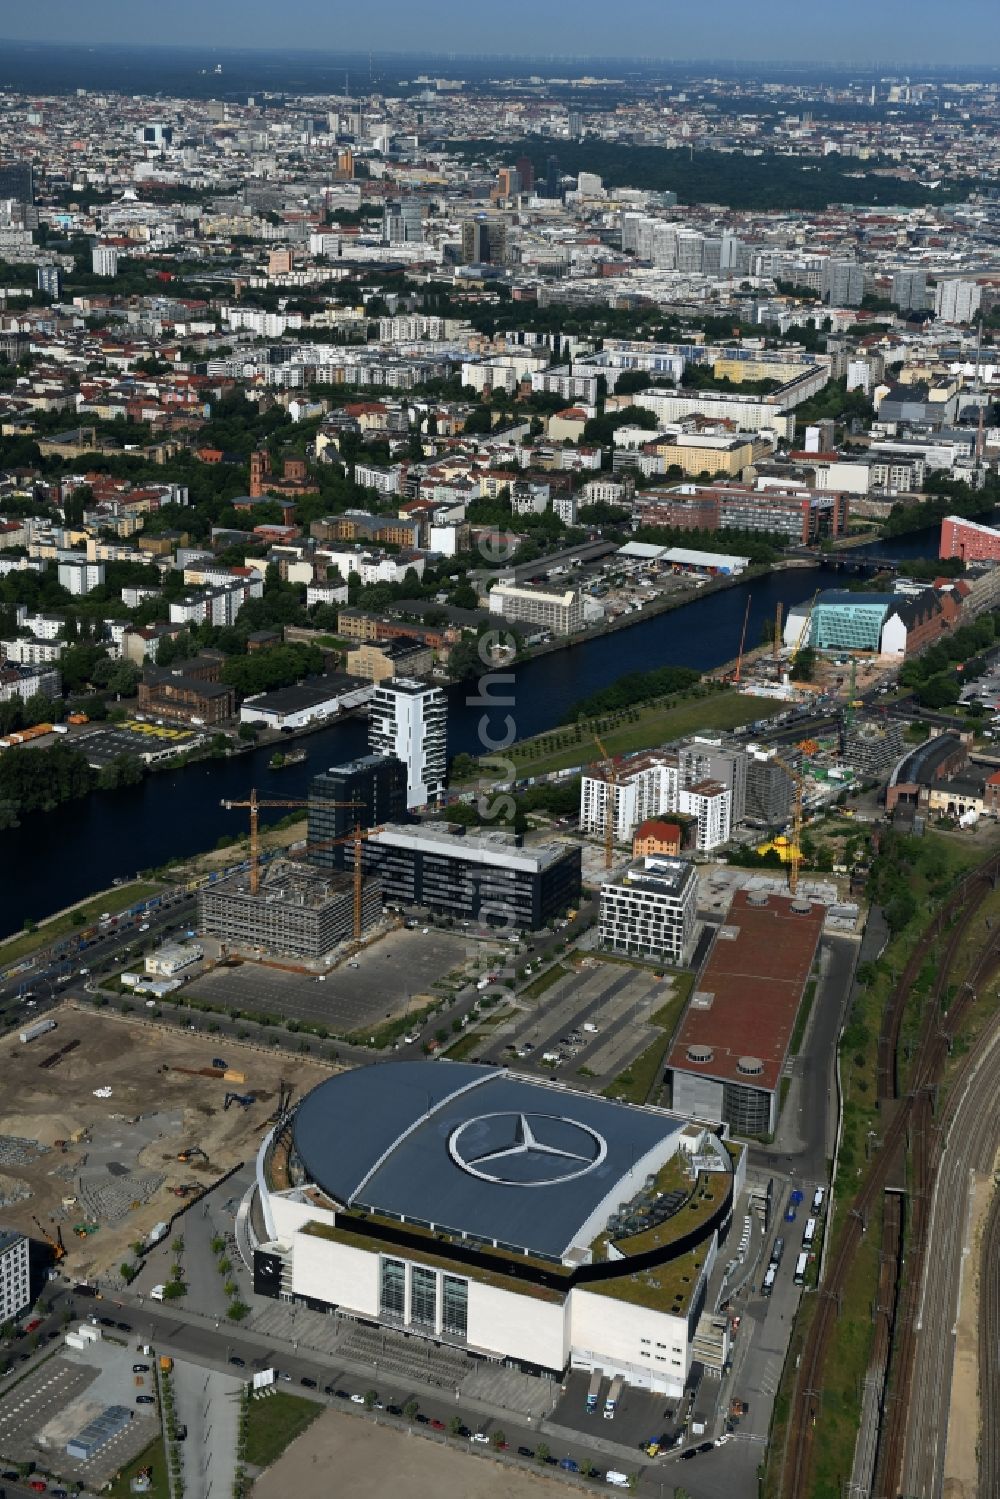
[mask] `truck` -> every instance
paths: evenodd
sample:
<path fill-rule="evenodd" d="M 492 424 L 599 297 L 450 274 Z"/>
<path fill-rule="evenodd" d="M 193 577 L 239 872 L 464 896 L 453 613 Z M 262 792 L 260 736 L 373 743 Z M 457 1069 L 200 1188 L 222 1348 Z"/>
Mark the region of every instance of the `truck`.
<path fill-rule="evenodd" d="M 586 1414 L 594 1414 L 597 1409 L 601 1380 L 601 1374 L 599 1370 L 594 1370 L 592 1374 L 586 1399 Z"/>
<path fill-rule="evenodd" d="M 27 1044 L 42 1035 L 54 1030 L 57 1024 L 54 1019 L 42 1019 L 26 1027 L 19 1032 L 19 1038 L 22 1043 Z"/>
<path fill-rule="evenodd" d="M 780 1236 L 775 1238 L 772 1249 L 770 1260 L 771 1265 L 776 1268 L 780 1265 L 784 1250 L 784 1239 Z"/>
<path fill-rule="evenodd" d="M 170 1373 L 173 1368 L 173 1360 L 171 1356 L 161 1355 L 159 1359 L 159 1367 L 162 1373 Z"/>
<path fill-rule="evenodd" d="M 808 1261 L 808 1254 L 804 1251 L 798 1255 L 796 1262 L 793 1279 L 795 1286 L 801 1286 L 804 1284 Z"/>
<path fill-rule="evenodd" d="M 822 1211 L 825 1197 L 825 1193 L 823 1187 L 817 1187 L 812 1198 L 811 1210 L 814 1217 L 819 1215 Z"/>
<path fill-rule="evenodd" d="M 609 1420 L 614 1418 L 621 1392 L 623 1381 L 620 1376 L 614 1376 L 605 1403 L 603 1414 L 604 1419 Z"/>
<path fill-rule="evenodd" d="M 766 1297 L 770 1297 L 776 1277 L 776 1266 L 772 1263 L 767 1270 L 761 1287 L 762 1295 Z"/>

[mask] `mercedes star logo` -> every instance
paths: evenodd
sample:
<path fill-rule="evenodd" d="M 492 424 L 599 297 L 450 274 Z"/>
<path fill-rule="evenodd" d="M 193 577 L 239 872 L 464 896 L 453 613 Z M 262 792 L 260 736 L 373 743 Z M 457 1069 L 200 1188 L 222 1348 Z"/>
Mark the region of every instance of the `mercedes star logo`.
<path fill-rule="evenodd" d="M 450 1136 L 448 1146 L 452 1159 L 462 1170 L 481 1180 L 496 1184 L 516 1186 L 549 1186 L 570 1181 L 592 1170 L 606 1158 L 608 1144 L 596 1130 L 575 1120 L 562 1116 L 508 1112 L 479 1115 L 459 1125 Z"/>

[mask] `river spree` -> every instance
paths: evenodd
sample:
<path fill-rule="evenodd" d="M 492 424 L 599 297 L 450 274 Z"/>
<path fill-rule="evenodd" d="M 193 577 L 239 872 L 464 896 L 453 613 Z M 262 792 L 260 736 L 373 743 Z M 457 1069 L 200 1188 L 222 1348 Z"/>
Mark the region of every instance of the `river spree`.
<path fill-rule="evenodd" d="M 267 770 L 272 748 L 231 759 L 150 775 L 140 786 L 64 804 L 52 813 L 26 816 L 20 828 L 0 833 L 0 936 L 20 928 L 27 917 L 36 919 L 110 885 L 113 880 L 213 846 L 222 834 L 240 834 L 246 825 L 244 812 L 225 812 L 220 801 L 245 797 L 254 784 L 263 795 L 292 799 L 306 796 L 311 776 L 330 765 L 349 759 L 367 749 L 367 721 L 352 718 L 301 740 L 308 761 L 275 774 Z M 498 740 L 509 712 L 521 738 L 557 725 L 576 701 L 615 682 L 623 673 L 671 664 L 707 670 L 737 656 L 749 592 L 751 600 L 747 644 L 759 643 L 764 622 L 773 620 L 778 601 L 786 608 L 810 598 L 817 589 L 843 586 L 845 576 L 827 567 L 779 572 L 708 596 L 625 629 L 528 661 L 519 667 L 506 695 L 513 701 L 487 709 L 476 700 L 477 688 L 465 686 L 449 689 L 449 751 L 476 753 L 484 749 L 480 728 L 486 712 L 488 733 Z M 894 539 L 893 549 L 910 556 L 934 555 L 937 532 Z"/>

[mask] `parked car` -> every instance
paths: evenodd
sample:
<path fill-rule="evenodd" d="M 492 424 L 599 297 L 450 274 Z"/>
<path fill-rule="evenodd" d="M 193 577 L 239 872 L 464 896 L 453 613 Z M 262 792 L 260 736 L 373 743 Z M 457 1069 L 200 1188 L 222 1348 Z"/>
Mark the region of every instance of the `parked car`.
<path fill-rule="evenodd" d="M 489 1437 L 484 1431 L 478 1431 L 471 1434 L 470 1440 L 475 1443 L 484 1444 L 489 1444 Z"/>
<path fill-rule="evenodd" d="M 146 1405 L 155 1405 L 155 1398 L 150 1395 L 143 1395 L 141 1394 L 136 1396 L 136 1403 Z"/>
<path fill-rule="evenodd" d="M 317 1389 L 317 1381 L 311 1377 L 305 1376 L 300 1379 L 300 1386 L 310 1389 Z"/>
<path fill-rule="evenodd" d="M 145 1363 L 133 1363 L 133 1373 L 144 1373 L 149 1371 L 149 1365 Z"/>
<path fill-rule="evenodd" d="M 351 1403 L 362 1405 L 364 1404 L 364 1395 L 357 1393 L 352 1393 L 350 1397 Z"/>
<path fill-rule="evenodd" d="M 438 1431 L 445 1431 L 445 1426 L 444 1422 L 437 1418 L 433 1418 L 430 1422 L 431 1429 Z"/>
<path fill-rule="evenodd" d="M 527 1458 L 534 1458 L 535 1454 L 532 1448 L 522 1445 L 517 1448 L 518 1455 Z"/>
<path fill-rule="evenodd" d="M 229 1357 L 229 1364 L 233 1366 L 242 1368 L 245 1367 L 245 1360 L 238 1356 L 234 1355 Z"/>

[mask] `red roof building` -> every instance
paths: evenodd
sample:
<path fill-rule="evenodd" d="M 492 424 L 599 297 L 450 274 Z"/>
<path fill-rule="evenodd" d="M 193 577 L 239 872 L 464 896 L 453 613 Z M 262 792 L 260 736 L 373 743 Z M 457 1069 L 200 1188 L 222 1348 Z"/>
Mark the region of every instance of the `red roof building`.
<path fill-rule="evenodd" d="M 826 914 L 823 903 L 761 890 L 737 891 L 698 980 L 666 1064 L 673 1081 L 673 1109 L 708 1122 L 726 1122 L 739 1134 L 773 1134 L 777 1122 L 779 1085 L 798 1011 L 816 956 Z"/>

